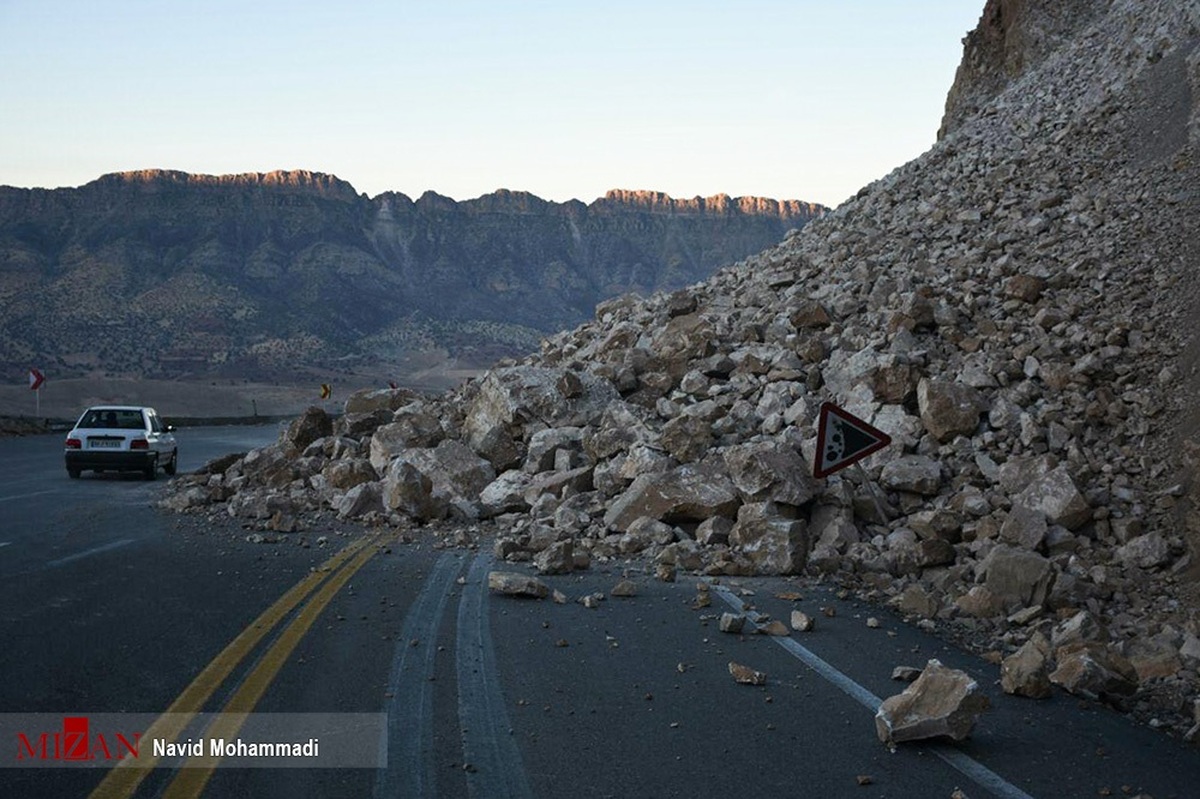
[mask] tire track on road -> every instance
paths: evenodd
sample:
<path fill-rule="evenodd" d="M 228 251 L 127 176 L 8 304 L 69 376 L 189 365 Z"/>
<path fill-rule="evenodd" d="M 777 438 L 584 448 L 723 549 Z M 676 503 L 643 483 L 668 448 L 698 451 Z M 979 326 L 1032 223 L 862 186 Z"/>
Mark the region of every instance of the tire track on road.
<path fill-rule="evenodd" d="M 457 554 L 446 552 L 440 556 L 406 617 L 396 648 L 388 685 L 387 734 L 383 742 L 388 751 L 381 759 L 387 764 L 376 779 L 373 795 L 376 799 L 396 797 L 436 797 L 437 787 L 432 746 L 433 732 L 433 685 L 438 635 L 444 619 L 450 593 L 464 564 Z"/>
<path fill-rule="evenodd" d="M 472 799 L 529 799 L 533 796 L 505 704 L 499 677 L 487 611 L 488 599 L 487 576 L 492 560 L 490 555 L 480 553 L 472 562 L 458 609 L 456 654 L 460 721 L 468 791 Z"/>

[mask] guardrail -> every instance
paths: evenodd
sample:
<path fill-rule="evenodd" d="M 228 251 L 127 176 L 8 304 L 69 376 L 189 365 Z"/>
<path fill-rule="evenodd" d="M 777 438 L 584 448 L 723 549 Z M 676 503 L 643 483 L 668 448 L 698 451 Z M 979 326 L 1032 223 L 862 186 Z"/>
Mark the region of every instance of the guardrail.
<path fill-rule="evenodd" d="M 177 428 L 188 427 L 215 426 L 246 425 L 275 424 L 295 418 L 296 414 L 284 415 L 233 416 L 225 417 L 209 417 L 161 416 L 164 422 Z"/>
<path fill-rule="evenodd" d="M 69 431 L 74 426 L 74 419 L 40 418 L 22 416 L 0 416 L 0 438 Z M 282 415 L 234 416 L 215 417 L 162 416 L 164 422 L 177 428 L 215 426 L 277 424 L 295 418 L 295 414 Z"/>

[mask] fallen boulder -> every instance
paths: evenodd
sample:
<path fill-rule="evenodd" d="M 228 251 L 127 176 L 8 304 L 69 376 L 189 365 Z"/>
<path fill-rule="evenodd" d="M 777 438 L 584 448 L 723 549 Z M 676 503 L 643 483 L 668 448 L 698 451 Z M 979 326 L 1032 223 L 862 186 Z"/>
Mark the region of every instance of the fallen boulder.
<path fill-rule="evenodd" d="M 534 564 L 540 574 L 549 574 L 553 575 L 570 573 L 575 568 L 573 540 L 568 539 L 555 542 L 537 554 L 534 558 Z"/>
<path fill-rule="evenodd" d="M 536 598 L 544 598 L 550 594 L 550 589 L 546 584 L 534 577 L 517 573 L 491 571 L 488 575 L 488 589 L 497 593 L 512 596 L 526 596 Z"/>
<path fill-rule="evenodd" d="M 477 455 L 460 441 L 446 440 L 433 449 L 406 449 L 393 460 L 384 484 L 384 500 L 389 508 L 400 510 L 415 519 L 423 521 L 442 518 L 453 508 L 458 515 L 468 518 L 477 517 L 481 511 L 480 495 L 496 478 L 490 463 Z"/>
<path fill-rule="evenodd" d="M 917 387 L 917 395 L 920 418 L 927 431 L 939 441 L 945 442 L 957 435 L 969 435 L 974 433 L 978 425 L 980 416 L 984 409 L 979 391 L 969 386 L 946 381 L 922 378 Z"/>
<path fill-rule="evenodd" d="M 1001 544 L 993 548 L 978 567 L 984 579 L 984 585 L 1009 609 L 1031 606 L 1040 606 L 1044 604 L 1054 581 L 1055 571 L 1050 561 L 1036 553 Z"/>
<path fill-rule="evenodd" d="M 884 700 L 875 717 L 877 733 L 881 741 L 890 745 L 908 741 L 939 737 L 961 740 L 969 736 L 979 717 L 990 705 L 988 698 L 981 693 L 977 682 L 963 671 L 945 667 L 940 661 L 931 658 L 919 677 L 901 693 Z"/>
<path fill-rule="evenodd" d="M 746 556 L 759 574 L 784 575 L 801 573 L 805 567 L 809 548 L 806 521 L 786 518 L 778 514 L 772 502 L 744 504 L 738 511 L 738 518 L 729 535 L 729 542 L 732 547 Z"/>
<path fill-rule="evenodd" d="M 1106 645 L 1098 643 L 1087 643 L 1059 649 L 1055 654 L 1058 666 L 1048 679 L 1073 694 L 1093 698 L 1112 698 L 1132 695 L 1137 689 L 1137 674 L 1129 661 Z"/>
<path fill-rule="evenodd" d="M 1076 530 L 1091 519 L 1092 511 L 1086 500 L 1078 490 L 1069 474 L 1065 465 L 1060 465 L 1029 484 L 1014 499 L 1014 504 L 1042 512 L 1050 523 L 1061 525 L 1069 530 Z"/>
<path fill-rule="evenodd" d="M 880 479 L 884 487 L 890 490 L 908 492 L 928 496 L 937 495 L 941 481 L 941 469 L 937 461 L 921 455 L 905 455 L 888 462 L 883 468 Z"/>
<path fill-rule="evenodd" d="M 728 473 L 733 484 L 745 501 L 770 501 L 797 506 L 804 505 L 819 493 L 821 487 L 819 482 L 812 478 L 807 463 L 797 450 L 775 442 L 765 441 L 732 446 L 724 451 L 723 456 Z"/>
<path fill-rule="evenodd" d="M 302 452 L 311 444 L 321 438 L 331 435 L 333 428 L 332 418 L 322 408 L 315 406 L 310 406 L 299 416 L 293 420 L 282 435 L 282 442 L 293 454 Z"/>
<path fill-rule="evenodd" d="M 1004 693 L 1038 699 L 1048 697 L 1051 691 L 1051 683 L 1049 678 L 1050 654 L 1050 643 L 1041 632 L 1035 632 L 1033 636 L 1013 654 L 1005 658 L 1001 664 L 1001 685 Z"/>
<path fill-rule="evenodd" d="M 547 427 L 581 426 L 598 421 L 608 403 L 618 399 L 617 391 L 611 382 L 588 372 L 579 373 L 564 369 L 526 366 L 493 369 L 482 381 L 477 395 L 467 410 L 463 426 L 464 437 L 471 447 L 490 461 L 497 470 L 518 466 L 525 454 L 522 443 L 531 425 Z"/>
<path fill-rule="evenodd" d="M 709 465 L 685 465 L 667 472 L 641 475 L 611 505 L 604 518 L 607 527 L 624 533 L 637 518 L 646 517 L 672 523 L 682 521 L 702 521 L 714 516 L 733 517 L 739 504 L 736 491 L 726 472 Z"/>
<path fill-rule="evenodd" d="M 371 463 L 379 473 L 385 472 L 392 459 L 401 452 L 407 449 L 429 448 L 437 445 L 445 437 L 437 418 L 429 412 L 419 403 L 412 403 L 396 411 L 391 422 L 378 427 L 371 436 L 369 455 Z"/>
<path fill-rule="evenodd" d="M 380 512 L 384 510 L 381 485 L 379 482 L 365 482 L 357 485 L 348 490 L 338 501 L 335 506 L 339 518 L 360 518 L 371 512 Z"/>
<path fill-rule="evenodd" d="M 379 410 L 395 411 L 418 396 L 414 391 L 407 389 L 363 389 L 356 391 L 347 398 L 344 404 L 344 411 L 346 415 L 369 413 Z"/>

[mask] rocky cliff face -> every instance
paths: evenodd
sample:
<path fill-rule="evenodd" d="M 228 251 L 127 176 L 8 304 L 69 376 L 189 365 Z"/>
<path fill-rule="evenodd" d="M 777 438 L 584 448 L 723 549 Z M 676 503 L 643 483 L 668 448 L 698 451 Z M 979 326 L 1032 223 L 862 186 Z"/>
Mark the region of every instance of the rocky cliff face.
<path fill-rule="evenodd" d="M 1040 697 L 1054 685 L 1081 696 L 1103 699 L 1184 734 L 1200 689 L 1200 609 L 1195 580 L 1200 526 L 1194 484 L 1198 244 L 1194 221 L 1200 217 L 1200 4 L 1137 0 L 1086 4 L 1088 16 L 1069 21 L 1059 0 L 989 3 L 979 30 L 969 37 L 952 120 L 939 144 L 780 244 L 681 292 L 604 302 L 591 322 L 545 341 L 541 352 L 434 400 L 396 394 L 355 398 L 331 435 L 308 435 L 323 420 L 317 408 L 272 446 L 184 485 L 170 504 L 271 521 L 271 508 L 286 508 L 291 520 L 323 511 L 407 527 L 445 518 L 494 520 L 496 556 L 552 572 L 637 556 L 663 580 L 683 571 L 711 574 L 821 574 L 895 605 L 926 628 L 944 630 L 1005 658 L 1003 685 L 1010 692 Z M 813 481 L 818 408 L 833 401 L 891 435 L 894 444 L 865 461 L 867 476 L 886 495 L 881 503 L 854 470 Z M 460 523 L 454 540 L 472 539 Z"/>
<path fill-rule="evenodd" d="M 349 356 L 395 361 L 426 350 L 443 350 L 481 362 L 534 346 L 540 336 L 586 319 L 597 301 L 624 291 L 650 292 L 691 283 L 799 228 L 824 210 L 814 204 L 722 196 L 684 201 L 649 192 L 615 192 L 593 203 L 551 203 L 526 193 L 503 190 L 463 203 L 429 192 L 415 200 L 394 192 L 369 199 L 336 177 L 303 171 L 217 176 L 150 170 L 108 175 L 78 189 L 26 190 L 0 187 L 0 294 L 6 309 L 0 320 L 0 365 L 15 376 L 34 360 L 62 375 L 96 369 L 120 374 L 162 376 L 290 372 L 300 364 Z"/>
<path fill-rule="evenodd" d="M 945 115 L 939 132 L 939 138 L 978 112 L 1019 78 L 1026 70 L 1039 67 L 1046 58 L 1069 41 L 1112 5 L 1108 0 L 1064 0 L 1055 4 L 1025 0 L 987 0 L 978 25 L 964 40 L 963 57 L 947 99 Z"/>

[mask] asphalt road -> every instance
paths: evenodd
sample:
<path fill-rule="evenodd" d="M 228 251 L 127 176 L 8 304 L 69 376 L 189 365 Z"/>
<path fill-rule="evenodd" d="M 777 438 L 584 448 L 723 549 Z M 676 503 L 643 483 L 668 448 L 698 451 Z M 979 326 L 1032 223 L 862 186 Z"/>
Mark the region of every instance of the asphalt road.
<path fill-rule="evenodd" d="M 486 551 L 439 550 L 426 541 L 401 544 L 346 525 L 308 531 L 277 544 L 251 544 L 234 521 L 205 525 L 152 507 L 163 485 L 131 477 L 66 478 L 58 435 L 0 442 L 0 714 L 162 713 L 172 706 L 211 713 L 230 708 L 266 713 L 383 713 L 388 735 L 380 769 L 156 769 L 127 785 L 121 770 L 0 768 L 0 797 L 103 796 L 536 797 L 950 797 L 957 788 L 970 797 L 1200 796 L 1200 753 L 1153 730 L 1133 725 L 1110 710 L 1060 694 L 1039 703 L 1002 695 L 996 668 L 906 624 L 883 609 L 861 604 L 800 580 L 745 579 L 711 587 L 709 607 L 696 607 L 697 578 L 657 583 L 636 564 L 597 565 L 585 573 L 545 579 L 571 599 L 611 589 L 625 575 L 639 585 L 636 597 L 604 599 L 596 608 L 488 594 L 485 583 L 492 561 Z M 931 656 L 973 674 L 994 702 L 969 741 L 961 744 L 904 744 L 891 753 L 875 738 L 872 703 L 903 688 L 889 678 L 895 665 L 921 666 Z M 275 437 L 270 427 L 182 430 L 181 470 Z M 817 617 L 817 630 L 784 638 L 719 633 L 717 615 L 744 604 L 783 621 L 795 607 Z M 727 672 L 731 659 L 768 674 L 766 686 L 739 686 Z M 0 764 L 12 766 L 13 741 L 2 742 Z"/>

